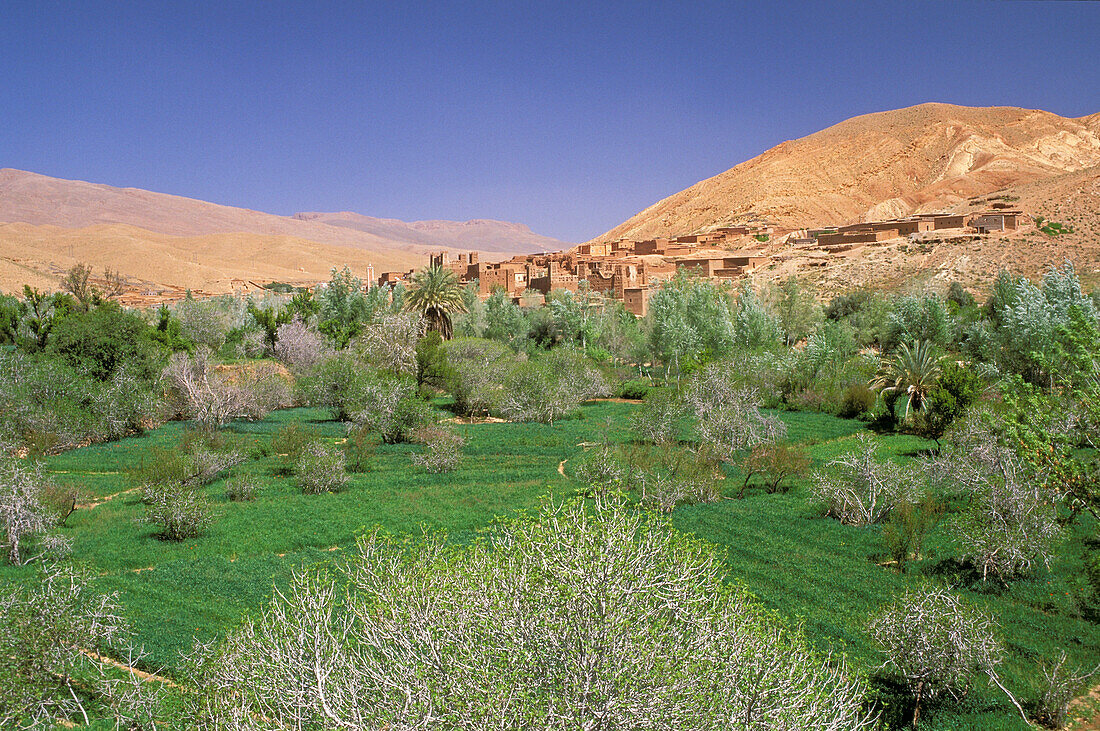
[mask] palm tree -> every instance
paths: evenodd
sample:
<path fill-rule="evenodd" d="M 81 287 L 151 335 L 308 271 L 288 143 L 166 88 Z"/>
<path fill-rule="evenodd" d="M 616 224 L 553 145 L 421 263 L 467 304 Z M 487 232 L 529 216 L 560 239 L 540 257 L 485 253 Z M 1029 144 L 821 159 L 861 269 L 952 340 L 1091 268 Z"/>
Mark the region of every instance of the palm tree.
<path fill-rule="evenodd" d="M 880 374 L 872 382 L 872 387 L 881 389 L 883 393 L 906 393 L 907 399 L 903 421 L 907 419 L 911 408 L 918 411 L 924 410 L 926 397 L 935 384 L 941 372 L 940 363 L 941 357 L 935 354 L 933 344 L 929 341 L 923 340 L 915 343 L 912 348 L 906 343 L 902 344 L 900 350 L 891 357 L 884 360 Z"/>
<path fill-rule="evenodd" d="M 453 313 L 466 312 L 466 307 L 463 300 L 463 290 L 454 271 L 438 266 L 433 266 L 421 270 L 414 275 L 405 297 L 404 309 L 421 313 L 428 322 L 429 330 L 437 331 L 445 339 L 450 339 L 454 333 L 450 315 Z"/>

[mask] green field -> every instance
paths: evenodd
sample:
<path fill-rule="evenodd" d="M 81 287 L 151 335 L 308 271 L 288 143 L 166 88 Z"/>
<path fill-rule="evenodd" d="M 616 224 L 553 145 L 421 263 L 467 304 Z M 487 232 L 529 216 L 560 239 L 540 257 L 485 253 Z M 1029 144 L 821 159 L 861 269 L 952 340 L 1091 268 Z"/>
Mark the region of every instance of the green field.
<path fill-rule="evenodd" d="M 375 524 L 395 533 L 445 529 L 456 541 L 467 540 L 496 516 L 535 506 L 545 494 L 570 495 L 579 485 L 558 473 L 564 459 L 566 475 L 588 443 L 625 440 L 631 404 L 602 402 L 585 405 L 577 417 L 553 424 L 478 424 L 459 427 L 468 440 L 462 467 L 446 475 L 432 475 L 410 465 L 411 445 L 379 445 L 370 472 L 353 474 L 349 488 L 337 494 L 305 496 L 278 470 L 283 461 L 270 450 L 271 435 L 289 423 L 304 422 L 335 443 L 344 437 L 343 425 L 327 420 L 327 412 L 307 408 L 276 412 L 261 423 L 235 423 L 231 429 L 255 457 L 236 469 L 254 474 L 264 487 L 258 501 L 235 504 L 224 499 L 224 479 L 205 488 L 217 508 L 217 520 L 206 536 L 178 543 L 160 541 L 152 527 L 136 522 L 145 510 L 128 483 L 126 472 L 157 448 L 174 448 L 187 426 L 175 422 L 136 438 L 80 449 L 46 460 L 57 482 L 77 482 L 97 496 L 114 498 L 72 514 L 64 531 L 73 540 L 76 559 L 92 568 L 102 590 L 116 591 L 149 654 L 147 666 L 172 674 L 195 637 L 208 640 L 259 609 L 295 568 L 332 559 L 353 545 L 357 535 Z M 848 653 L 855 663 L 870 669 L 879 661 L 863 630 L 869 615 L 910 583 L 931 577 L 947 582 L 998 618 L 1009 653 L 1001 677 L 1020 696 L 1027 697 L 1040 660 L 1064 648 L 1080 664 L 1100 662 L 1100 634 L 1090 615 L 1088 585 L 1083 577 L 1084 535 L 1091 526 L 1077 525 L 1052 568 L 1009 586 L 975 583 L 952 562 L 942 531 L 933 534 L 926 559 L 905 576 L 877 564 L 886 561 L 878 527 L 853 528 L 816 516 L 801 484 L 787 494 L 749 493 L 745 499 L 679 507 L 673 514 L 674 525 L 720 546 L 727 554 L 732 579 L 743 582 L 769 608 L 788 621 L 803 624 L 811 640 L 821 648 Z M 803 412 L 781 412 L 790 439 L 808 446 L 816 468 L 847 448 L 866 426 L 862 422 Z M 980 681 L 963 705 L 935 711 L 926 727 L 944 729 L 1024 729 L 1007 700 Z M 882 451 L 899 460 L 912 460 L 932 444 L 908 435 L 879 435 Z M 0 578 L 20 578 L 33 569 L 2 567 Z M 738 475 L 729 471 L 731 489 Z"/>

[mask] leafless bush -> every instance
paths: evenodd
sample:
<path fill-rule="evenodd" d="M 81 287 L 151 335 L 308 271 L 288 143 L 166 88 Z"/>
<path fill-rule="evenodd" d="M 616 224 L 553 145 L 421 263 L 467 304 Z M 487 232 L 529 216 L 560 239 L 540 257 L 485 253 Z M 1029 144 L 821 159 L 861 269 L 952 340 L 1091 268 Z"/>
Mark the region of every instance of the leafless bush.
<path fill-rule="evenodd" d="M 976 419 L 967 419 L 949 438 L 948 443 L 936 458 L 925 465 L 935 484 L 970 499 L 965 512 L 953 517 L 948 523 L 958 555 L 980 571 L 984 580 L 992 573 L 1002 580 L 1028 572 L 1036 563 L 1049 566 L 1061 530 L 1057 518 L 1055 498 L 1029 470 L 1015 451 L 1000 443 L 991 429 Z"/>
<path fill-rule="evenodd" d="M 225 493 L 228 500 L 235 502 L 254 501 L 258 496 L 260 491 L 260 487 L 254 476 L 247 474 L 239 474 L 227 478 L 225 486 Z"/>
<path fill-rule="evenodd" d="M 679 422 L 686 412 L 686 405 L 675 392 L 667 390 L 649 392 L 642 407 L 636 411 L 631 420 L 632 432 L 642 440 L 654 443 L 671 443 L 677 441 Z"/>
<path fill-rule="evenodd" d="M 458 465 L 462 457 L 462 448 L 466 441 L 454 428 L 439 424 L 435 424 L 418 428 L 411 433 L 412 441 L 426 446 L 425 452 L 413 454 L 411 458 L 414 463 L 425 468 L 428 472 L 437 473 L 453 471 Z"/>
<path fill-rule="evenodd" d="M 947 695 L 960 701 L 978 673 L 985 674 L 1007 694 L 995 671 L 1003 656 L 1003 648 L 995 636 L 993 620 L 988 614 L 967 606 L 948 590 L 941 588 L 924 588 L 910 591 L 883 609 L 872 621 L 869 629 L 871 636 L 885 655 L 883 668 L 896 674 L 905 684 L 915 700 L 913 726 L 917 726 L 922 703 Z"/>
<path fill-rule="evenodd" d="M 91 694 L 106 703 L 120 724 L 128 728 L 154 728 L 162 692 L 159 684 L 130 672 L 121 680 L 113 669 L 110 675 L 99 657 L 109 648 L 138 663 L 142 655 L 131 647 L 116 594 L 102 595 L 91 591 L 88 576 L 65 564 L 46 564 L 40 581 L 12 584 L 0 590 L 0 677 L 4 678 L 4 691 L 0 696 L 0 727 L 21 729 L 28 721 L 36 727 L 57 724 L 71 725 L 70 718 L 79 717 L 89 724 L 86 695 Z"/>
<path fill-rule="evenodd" d="M 277 330 L 277 342 L 275 348 L 275 357 L 293 371 L 299 373 L 307 372 L 332 353 L 332 348 L 321 334 L 298 318 L 279 326 Z"/>
<path fill-rule="evenodd" d="M 1037 700 L 1036 715 L 1039 721 L 1048 727 L 1058 729 L 1064 727 L 1068 721 L 1069 706 L 1086 688 L 1090 679 L 1100 671 L 1100 665 L 1088 672 L 1073 668 L 1068 662 L 1067 654 L 1062 650 L 1058 660 L 1051 664 L 1044 664 L 1041 670 L 1042 676 L 1042 690 Z"/>
<path fill-rule="evenodd" d="M 214 521 L 207 497 L 197 489 L 176 483 L 165 483 L 146 486 L 144 493 L 148 505 L 146 514 L 141 521 L 159 527 L 162 540 L 173 541 L 182 541 L 202 535 Z"/>
<path fill-rule="evenodd" d="M 824 471 L 815 475 L 812 487 L 813 494 L 826 505 L 828 512 L 843 523 L 854 525 L 867 525 L 881 522 L 896 505 L 916 501 L 920 492 L 919 477 L 914 471 L 908 470 L 889 460 L 880 461 L 877 456 L 877 448 L 874 441 L 869 435 L 861 434 L 855 449 L 829 462 Z"/>
<path fill-rule="evenodd" d="M 249 329 L 243 333 L 240 340 L 235 347 L 235 353 L 236 357 L 246 359 L 253 359 L 263 357 L 267 349 L 267 345 L 265 335 L 262 331 Z"/>
<path fill-rule="evenodd" d="M 271 364 L 261 364 L 249 372 L 220 370 L 211 363 L 209 350 L 199 350 L 193 355 L 174 353 L 163 373 L 164 378 L 180 400 L 183 413 L 196 420 L 206 429 L 218 429 L 236 418 L 261 419 L 272 409 L 291 405 L 290 388 Z"/>
<path fill-rule="evenodd" d="M 416 345 L 425 330 L 425 322 L 419 314 L 413 313 L 382 314 L 364 327 L 356 345 L 366 362 L 370 363 L 373 367 L 400 375 L 415 376 L 417 372 Z"/>
<path fill-rule="evenodd" d="M 768 493 L 785 491 L 783 484 L 786 479 L 807 475 L 810 465 L 810 458 L 805 448 L 787 443 L 757 445 L 740 464 L 744 478 L 738 497 L 743 495 L 753 477 L 757 475 L 761 476 Z"/>
<path fill-rule="evenodd" d="M 23 561 L 21 545 L 25 539 L 46 532 L 55 522 L 55 517 L 43 500 L 43 488 L 46 480 L 38 463 L 27 463 L 11 458 L 0 458 L 0 524 L 3 528 L 8 560 L 12 565 L 20 565 Z"/>
<path fill-rule="evenodd" d="M 719 363 L 707 367 L 694 380 L 687 390 L 685 398 L 689 410 L 696 418 L 696 427 L 701 441 L 725 461 L 731 461 L 743 450 L 775 441 L 786 434 L 786 426 L 779 418 L 766 416 L 760 411 L 761 401 L 759 394 L 753 387 L 737 386 L 735 378 L 727 371 L 728 365 Z"/>
<path fill-rule="evenodd" d="M 319 442 L 315 442 L 304 449 L 295 464 L 295 472 L 298 485 L 305 494 L 318 494 L 328 492 L 335 492 L 345 487 L 349 480 L 346 470 L 343 452 Z"/>
<path fill-rule="evenodd" d="M 192 658 L 197 693 L 186 698 L 196 728 L 252 728 L 261 717 L 268 728 L 569 729 L 802 729 L 858 731 L 874 726 L 864 709 L 865 687 L 840 660 L 816 655 L 799 634 L 779 627 L 742 592 L 725 584 L 722 560 L 702 544 L 674 532 L 667 520 L 642 515 L 618 503 L 548 505 L 535 517 L 498 522 L 484 540 L 457 549 L 442 537 L 430 537 L 415 545 L 374 532 L 360 541 L 359 552 L 337 576 L 300 573 L 259 619 L 245 623 L 219 647 L 198 647 Z"/>
<path fill-rule="evenodd" d="M 643 446 L 627 450 L 625 457 L 627 469 L 627 486 L 638 495 L 642 504 L 667 512 L 682 503 L 706 503 L 715 501 L 720 497 L 719 464 L 705 453 L 696 452 L 681 448 L 665 447 L 652 448 Z"/>
<path fill-rule="evenodd" d="M 612 448 L 606 444 L 593 450 L 582 460 L 577 463 L 574 469 L 576 479 L 593 489 L 596 493 L 605 494 L 624 489 L 628 471 L 626 466 Z"/>

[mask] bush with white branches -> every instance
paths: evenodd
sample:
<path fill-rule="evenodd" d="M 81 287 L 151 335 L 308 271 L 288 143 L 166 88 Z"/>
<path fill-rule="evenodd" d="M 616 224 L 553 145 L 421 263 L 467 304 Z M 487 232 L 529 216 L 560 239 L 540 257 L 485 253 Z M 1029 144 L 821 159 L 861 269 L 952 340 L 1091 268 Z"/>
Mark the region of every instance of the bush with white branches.
<path fill-rule="evenodd" d="M 798 632 L 781 627 L 743 592 L 725 581 L 722 559 L 703 543 L 673 531 L 667 520 L 635 512 L 618 501 L 545 506 L 537 516 L 500 521 L 479 542 L 457 549 L 440 535 L 412 544 L 373 532 L 359 541 L 359 553 L 336 575 L 300 573 L 259 619 L 248 621 L 218 647 L 199 647 L 193 658 L 198 694 L 189 699 L 195 727 L 213 729 L 277 728 L 504 729 L 801 729 L 856 731 L 874 726 L 864 707 L 866 687 L 841 659 L 816 654 Z"/>
<path fill-rule="evenodd" d="M 894 507 L 917 500 L 921 491 L 920 477 L 915 471 L 904 468 L 893 461 L 878 459 L 876 443 L 869 435 L 860 434 L 856 448 L 827 463 L 823 471 L 815 474 L 811 489 L 813 495 L 825 505 L 828 513 L 848 525 L 868 525 L 878 523 L 885 519 Z"/>
<path fill-rule="evenodd" d="M 55 517 L 43 499 L 45 480 L 40 465 L 10 458 L 0 458 L 0 526 L 3 530 L 8 561 L 15 566 L 23 563 L 22 544 L 25 539 L 45 532 L 55 524 Z"/>
<path fill-rule="evenodd" d="M 40 581 L 0 587 L 0 679 L 4 679 L 0 702 L 0 728 L 73 726 L 75 720 L 90 724 L 86 706 L 92 698 L 107 706 L 123 728 L 155 728 L 163 689 L 162 684 L 128 670 L 120 677 L 116 669 L 107 670 L 101 657 L 109 649 L 128 658 L 131 667 L 145 656 L 130 644 L 128 630 L 115 594 L 98 594 L 89 587 L 89 576 L 64 563 L 45 564 Z"/>
<path fill-rule="evenodd" d="M 290 322 L 277 326 L 277 339 L 274 352 L 276 358 L 294 372 L 305 373 L 332 354 L 332 349 L 322 334 L 299 318 L 296 318 Z"/>
<path fill-rule="evenodd" d="M 914 698 L 913 725 L 917 726 L 922 703 L 946 696 L 960 701 L 978 674 L 984 674 L 1006 693 L 1023 715 L 1019 706 L 1001 683 L 995 669 L 1002 659 L 1004 650 L 995 633 L 995 625 L 991 616 L 964 603 L 947 589 L 930 587 L 911 590 L 888 605 L 871 622 L 868 632 L 886 656 L 882 667 L 900 678 Z"/>
<path fill-rule="evenodd" d="M 1049 567 L 1061 529 L 1057 517 L 1056 497 L 1032 472 L 1014 450 L 1000 443 L 992 429 L 975 416 L 967 419 L 951 434 L 947 446 L 927 465 L 935 482 L 969 500 L 968 508 L 948 522 L 958 556 L 981 572 L 983 580 L 994 574 L 1003 580 L 1026 573 L 1039 564 Z"/>
<path fill-rule="evenodd" d="M 752 387 L 737 385 L 736 375 L 729 371 L 729 364 L 719 363 L 707 367 L 692 381 L 685 395 L 688 410 L 696 417 L 696 428 L 701 441 L 717 456 L 731 462 L 739 452 L 763 444 L 774 442 L 786 435 L 786 426 L 779 418 L 766 416 L 760 411 L 761 401 L 759 393 Z"/>

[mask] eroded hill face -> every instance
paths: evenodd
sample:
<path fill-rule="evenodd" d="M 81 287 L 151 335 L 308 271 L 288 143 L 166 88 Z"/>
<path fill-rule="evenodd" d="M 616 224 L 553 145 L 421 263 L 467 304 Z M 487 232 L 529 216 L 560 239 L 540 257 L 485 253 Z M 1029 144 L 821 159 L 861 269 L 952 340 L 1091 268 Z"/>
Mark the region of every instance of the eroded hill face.
<path fill-rule="evenodd" d="M 972 198 L 1013 186 L 1040 181 L 1100 164 L 1100 114 L 1071 120 L 1047 112 L 1006 107 L 976 108 L 939 104 L 924 105 L 857 117 L 801 139 L 784 143 L 748 161 L 659 202 L 593 241 L 680 235 L 755 220 L 768 221 L 784 227 L 797 228 L 857 222 L 953 208 Z"/>

